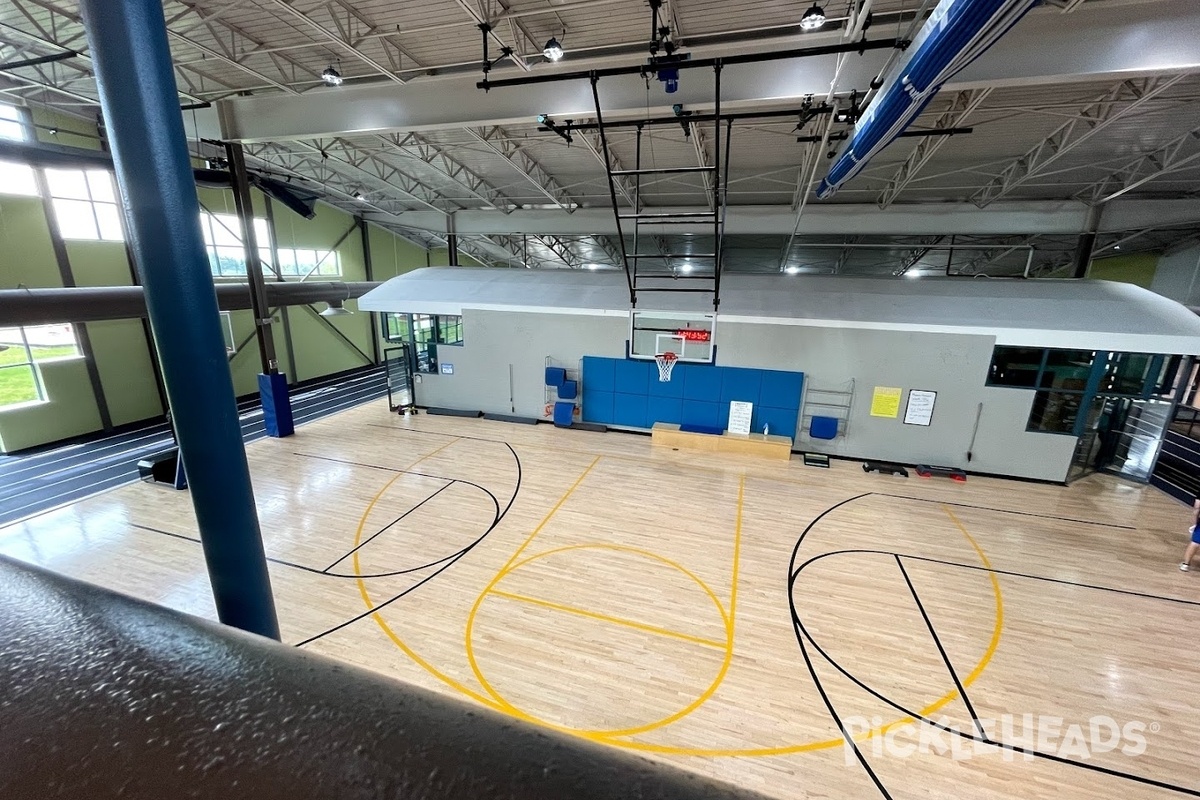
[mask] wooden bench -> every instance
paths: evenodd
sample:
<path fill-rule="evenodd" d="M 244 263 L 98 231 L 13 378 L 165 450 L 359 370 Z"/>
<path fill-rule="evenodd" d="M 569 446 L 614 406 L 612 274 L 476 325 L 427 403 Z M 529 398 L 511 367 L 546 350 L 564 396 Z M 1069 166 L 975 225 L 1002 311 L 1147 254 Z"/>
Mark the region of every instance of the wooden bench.
<path fill-rule="evenodd" d="M 792 441 L 789 437 L 766 434 L 734 434 L 727 431 L 721 434 L 700 433 L 681 430 L 678 424 L 658 422 L 652 427 L 652 443 L 656 445 L 710 452 L 734 453 L 759 456 L 772 459 L 787 460 L 791 458 Z"/>

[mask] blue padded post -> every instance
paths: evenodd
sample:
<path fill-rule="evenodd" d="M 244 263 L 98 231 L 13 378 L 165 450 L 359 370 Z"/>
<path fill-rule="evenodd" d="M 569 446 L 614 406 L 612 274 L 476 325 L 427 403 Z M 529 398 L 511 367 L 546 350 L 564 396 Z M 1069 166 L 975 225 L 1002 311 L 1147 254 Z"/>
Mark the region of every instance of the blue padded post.
<path fill-rule="evenodd" d="M 292 410 L 289 398 L 286 375 L 278 373 L 258 374 L 258 382 L 264 417 L 265 432 L 270 436 L 280 438 L 292 435 L 294 431 L 294 423 Z"/>
<path fill-rule="evenodd" d="M 564 380 L 558 387 L 557 393 L 559 398 L 569 400 L 575 400 L 578 394 L 578 382 L 574 380 Z"/>
<path fill-rule="evenodd" d="M 558 367 L 545 367 L 545 385 L 555 387 L 561 386 L 566 379 L 565 369 Z"/>
<path fill-rule="evenodd" d="M 182 118 L 161 0 L 81 0 L 79 5 L 128 224 L 129 243 L 141 271 L 148 317 L 161 358 L 165 387 L 188 480 L 218 617 L 223 623 L 275 639 L 280 637 L 209 262 L 199 224 L 200 211 Z"/>
<path fill-rule="evenodd" d="M 813 416 L 810 422 L 810 436 L 815 439 L 831 440 L 837 437 L 839 421 L 837 418 L 822 416 Z"/>
<path fill-rule="evenodd" d="M 555 426 L 562 427 L 569 427 L 573 422 L 573 418 L 575 407 L 575 403 L 560 401 L 554 404 L 553 417 L 553 422 Z"/>

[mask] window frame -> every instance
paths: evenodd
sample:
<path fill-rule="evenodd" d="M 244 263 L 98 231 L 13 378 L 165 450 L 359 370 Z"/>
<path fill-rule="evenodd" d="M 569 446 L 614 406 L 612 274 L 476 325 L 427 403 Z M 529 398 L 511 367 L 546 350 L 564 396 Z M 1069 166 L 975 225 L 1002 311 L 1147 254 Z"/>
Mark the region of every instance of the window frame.
<path fill-rule="evenodd" d="M 385 312 L 382 328 L 382 336 L 387 342 L 407 344 L 412 372 L 424 374 L 439 374 L 438 350 L 443 347 L 461 347 L 465 344 L 464 327 L 462 315 L 446 315 L 400 312 Z M 457 332 L 458 341 L 444 341 L 448 327 Z"/>
<path fill-rule="evenodd" d="M 47 402 L 49 400 L 38 364 L 48 361 L 64 360 L 82 357 L 77 334 L 73 324 L 67 323 L 61 325 L 9 326 L 5 329 L 19 331 L 20 345 L 24 353 L 24 360 L 13 363 L 0 365 L 0 372 L 11 369 L 28 369 L 36 396 L 28 399 L 0 405 L 0 410 L 31 403 Z M 74 351 L 70 354 L 41 358 L 34 353 L 35 348 L 43 345 L 30 345 L 29 329 L 53 328 L 64 327 L 69 330 L 71 338 L 70 345 Z M 45 345 L 50 348 L 64 345 Z"/>
<path fill-rule="evenodd" d="M 116 243 L 123 243 L 126 239 L 125 225 L 114 175 L 109 169 L 69 169 L 47 168 L 43 170 L 50 204 L 53 208 L 60 238 L 67 241 L 94 241 Z M 68 204 L 87 204 L 91 215 L 92 235 L 82 236 L 65 232 L 68 226 L 64 225 L 64 211 Z M 76 173 L 81 174 L 85 197 L 65 196 L 56 192 L 52 183 L 52 173 Z M 101 175 L 108 183 L 108 193 L 113 199 L 97 198 L 97 190 L 93 188 L 92 181 Z M 105 207 L 115 218 L 118 236 L 110 236 L 112 217 L 106 222 L 101 221 L 100 207 Z"/>

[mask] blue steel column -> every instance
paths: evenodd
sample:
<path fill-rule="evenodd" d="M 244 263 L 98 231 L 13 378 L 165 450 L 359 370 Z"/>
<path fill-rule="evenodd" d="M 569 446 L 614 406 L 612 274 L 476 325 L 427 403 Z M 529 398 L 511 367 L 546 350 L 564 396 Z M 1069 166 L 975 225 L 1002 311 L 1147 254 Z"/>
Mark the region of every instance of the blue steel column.
<path fill-rule="evenodd" d="M 132 249 L 141 268 L 148 314 L 162 362 L 163 375 L 191 491 L 218 616 L 223 623 L 277 639 L 279 633 L 211 275 L 200 227 L 200 212 L 179 105 L 161 0 L 81 0 L 80 4 L 103 112 L 126 212 Z"/>

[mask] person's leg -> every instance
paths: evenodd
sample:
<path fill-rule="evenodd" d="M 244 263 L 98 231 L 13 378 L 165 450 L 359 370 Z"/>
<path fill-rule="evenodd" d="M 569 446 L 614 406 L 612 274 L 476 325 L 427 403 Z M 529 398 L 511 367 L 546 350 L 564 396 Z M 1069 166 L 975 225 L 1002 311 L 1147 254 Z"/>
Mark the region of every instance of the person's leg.
<path fill-rule="evenodd" d="M 1200 544 L 1193 542 L 1187 546 L 1184 558 L 1180 565 L 1180 569 L 1184 571 L 1189 571 L 1191 562 L 1199 549 L 1200 551 Z"/>

